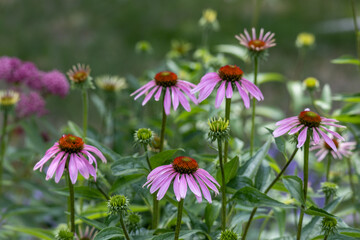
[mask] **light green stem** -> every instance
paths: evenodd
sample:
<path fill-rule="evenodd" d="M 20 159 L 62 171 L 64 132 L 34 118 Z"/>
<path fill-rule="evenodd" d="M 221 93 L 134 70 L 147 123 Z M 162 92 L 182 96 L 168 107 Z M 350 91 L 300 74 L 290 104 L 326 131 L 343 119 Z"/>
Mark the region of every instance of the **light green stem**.
<path fill-rule="evenodd" d="M 120 223 L 123 230 L 124 235 L 126 240 L 130 240 L 131 239 L 126 228 L 125 223 L 124 225 L 123 215 L 122 213 L 118 214 L 120 215 Z"/>
<path fill-rule="evenodd" d="M 67 208 L 70 210 L 70 231 L 74 233 L 75 235 L 75 212 L 74 201 L 75 203 L 74 196 L 74 187 L 72 183 L 70 178 L 69 167 L 69 161 L 67 161 L 66 166 L 68 178 L 69 194 L 69 199 L 68 203 L 71 205 Z"/>
<path fill-rule="evenodd" d="M 153 170 L 151 166 L 148 153 L 147 146 L 146 144 L 143 145 L 144 149 L 146 158 L 148 166 L 151 172 L 152 169 Z"/>
<path fill-rule="evenodd" d="M 352 199 L 354 206 L 356 203 L 356 190 L 354 182 L 353 183 L 352 168 L 351 160 L 350 158 L 346 158 L 348 166 L 348 169 L 349 181 L 352 192 Z M 357 212 L 354 212 L 353 217 L 353 224 L 355 228 L 357 226 L 356 213 Z"/>
<path fill-rule="evenodd" d="M 252 103 L 252 119 L 251 117 L 252 122 L 251 131 L 250 148 L 250 155 L 252 158 L 253 154 L 254 148 L 255 128 L 255 123 L 256 105 L 256 100 L 257 99 L 253 98 Z M 256 56 L 254 59 L 254 84 L 257 85 L 257 81 L 258 67 L 258 59 Z"/>
<path fill-rule="evenodd" d="M 331 164 L 331 159 L 332 161 L 331 156 L 331 155 L 329 152 L 328 157 L 327 169 L 326 174 L 326 182 L 328 182 L 331 180 L 329 179 Z"/>
<path fill-rule="evenodd" d="M 355 34 L 356 38 L 357 56 L 360 61 L 360 35 L 359 28 L 357 22 L 357 18 L 355 2 L 354 0 L 351 0 L 351 5 L 353 18 Z"/>
<path fill-rule="evenodd" d="M 4 111 L 3 112 L 3 122 L 1 132 L 1 136 L 0 141 L 1 145 L 0 152 L 0 193 L 2 193 L 3 183 L 3 168 L 5 156 L 6 146 L 6 142 L 5 138 L 7 125 L 8 121 L 8 111 L 6 110 Z"/>
<path fill-rule="evenodd" d="M 83 91 L 82 89 L 83 105 L 83 141 L 85 141 L 87 136 L 87 132 L 88 118 L 88 94 L 86 89 L 84 89 Z"/>
<path fill-rule="evenodd" d="M 310 131 L 307 132 L 307 137 L 304 146 L 304 184 L 303 188 L 304 194 L 304 201 L 305 201 L 304 205 L 301 206 L 301 210 L 298 227 L 297 232 L 297 240 L 300 240 L 301 236 L 302 227 L 306 204 L 307 195 L 308 185 L 308 168 L 309 156 L 310 136 Z"/>
<path fill-rule="evenodd" d="M 231 102 L 231 98 L 226 98 L 226 102 L 225 115 L 225 121 L 228 120 L 229 122 L 229 126 L 230 124 L 230 118 Z M 224 163 L 227 163 L 228 155 L 228 153 L 229 141 L 225 141 L 224 146 Z"/>
<path fill-rule="evenodd" d="M 222 206 L 221 210 L 222 214 L 222 218 L 221 227 L 222 231 L 224 231 L 226 227 L 226 188 L 225 175 L 223 162 L 222 155 L 222 143 L 218 138 L 218 151 L 220 166 L 222 182 L 221 184 L 222 198 Z"/>
<path fill-rule="evenodd" d="M 179 235 L 181 226 L 182 218 L 182 213 L 183 209 L 184 199 L 181 199 L 179 203 L 178 202 L 178 207 L 177 222 L 176 227 L 174 240 L 178 240 L 179 239 Z"/>

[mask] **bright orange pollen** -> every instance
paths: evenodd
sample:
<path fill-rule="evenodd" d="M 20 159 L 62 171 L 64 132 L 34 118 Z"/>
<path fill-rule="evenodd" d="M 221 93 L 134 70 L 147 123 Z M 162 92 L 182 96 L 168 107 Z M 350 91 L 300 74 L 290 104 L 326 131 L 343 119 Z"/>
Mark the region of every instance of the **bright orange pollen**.
<path fill-rule="evenodd" d="M 311 128 L 314 127 L 319 127 L 321 122 L 321 118 L 317 113 L 310 111 L 303 111 L 299 114 L 298 118 L 300 122 L 306 126 Z"/>
<path fill-rule="evenodd" d="M 175 73 L 168 71 L 164 71 L 157 73 L 154 78 L 157 85 L 159 85 L 164 87 L 168 87 L 176 85 L 178 77 L 177 76 Z"/>
<path fill-rule="evenodd" d="M 252 40 L 248 42 L 249 47 L 260 48 L 261 48 L 265 46 L 265 42 L 261 40 Z"/>
<path fill-rule="evenodd" d="M 188 174 L 193 173 L 198 169 L 198 165 L 196 161 L 193 158 L 182 156 L 175 158 L 172 164 L 173 167 L 176 172 L 181 173 L 186 173 Z"/>
<path fill-rule="evenodd" d="M 228 65 L 221 67 L 218 72 L 219 72 L 219 77 L 224 80 L 234 82 L 240 80 L 243 74 L 243 72 L 238 66 L 234 65 Z"/>
<path fill-rule="evenodd" d="M 332 149 L 325 141 L 324 143 L 324 147 L 328 150 L 332 150 Z M 332 140 L 338 150 L 338 148 L 339 144 L 337 140 L 336 139 L 332 139 Z"/>
<path fill-rule="evenodd" d="M 61 150 L 66 152 L 69 153 L 77 153 L 81 151 L 84 147 L 84 143 L 82 139 L 82 138 L 69 134 L 65 135 L 59 139 L 59 146 Z"/>

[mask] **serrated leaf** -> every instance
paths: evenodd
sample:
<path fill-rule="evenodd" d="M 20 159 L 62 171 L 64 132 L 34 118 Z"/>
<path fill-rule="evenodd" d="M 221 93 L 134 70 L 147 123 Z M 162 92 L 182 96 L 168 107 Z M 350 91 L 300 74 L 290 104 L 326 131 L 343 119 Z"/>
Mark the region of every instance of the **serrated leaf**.
<path fill-rule="evenodd" d="M 286 188 L 290 193 L 290 195 L 300 203 L 304 205 L 305 203 L 304 195 L 303 190 L 303 183 L 301 179 L 299 177 L 295 176 L 285 176 L 284 178 L 283 176 L 283 181 L 284 185 Z"/>
<path fill-rule="evenodd" d="M 164 164 L 164 162 L 168 160 L 178 151 L 184 151 L 183 149 L 180 148 L 176 149 L 166 150 L 156 154 L 149 158 L 151 159 L 149 159 L 152 169 L 153 169 Z"/>
<path fill-rule="evenodd" d="M 237 156 L 228 162 L 224 164 L 225 184 L 226 184 L 232 179 L 236 176 L 239 165 L 239 160 L 238 156 Z M 217 180 L 220 184 L 222 181 L 221 172 L 220 168 L 217 172 L 216 177 Z"/>

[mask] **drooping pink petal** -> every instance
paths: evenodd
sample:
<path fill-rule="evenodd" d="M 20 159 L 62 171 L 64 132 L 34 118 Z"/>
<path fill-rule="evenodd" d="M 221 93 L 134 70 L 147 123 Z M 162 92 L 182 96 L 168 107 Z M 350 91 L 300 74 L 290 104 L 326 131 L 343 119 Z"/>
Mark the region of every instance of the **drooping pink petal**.
<path fill-rule="evenodd" d="M 170 164 L 168 165 L 166 165 L 160 166 L 152 170 L 147 177 L 148 180 L 152 178 L 154 176 L 158 175 L 159 173 L 160 172 L 166 169 L 171 168 L 172 168 L 172 165 Z"/>
<path fill-rule="evenodd" d="M 103 163 L 106 163 L 107 161 L 103 154 L 96 148 L 92 146 L 84 144 L 84 150 L 86 150 L 94 153 L 101 159 Z"/>
<path fill-rule="evenodd" d="M 148 84 L 146 88 L 145 88 L 139 93 L 134 97 L 134 100 L 136 100 L 147 92 L 152 88 L 155 86 L 156 86 L 155 81 L 154 82 L 150 82 L 149 85 Z"/>
<path fill-rule="evenodd" d="M 197 105 L 198 104 L 198 100 L 196 98 L 190 91 L 190 90 L 181 85 L 177 86 L 185 93 L 186 93 L 186 94 L 191 100 L 192 101 Z"/>
<path fill-rule="evenodd" d="M 75 154 L 76 160 L 76 164 L 79 171 L 82 176 L 84 176 L 85 179 L 88 179 L 89 177 L 89 172 L 87 167 L 84 163 L 83 161 L 88 161 L 81 155 L 83 154 L 76 155 L 78 154 Z"/>
<path fill-rule="evenodd" d="M 179 99 L 176 89 L 177 91 L 176 87 L 172 86 L 171 85 L 172 95 L 172 101 L 174 110 L 176 111 L 178 107 L 179 103 Z"/>
<path fill-rule="evenodd" d="M 245 108 L 249 108 L 250 106 L 250 100 L 248 95 L 245 91 L 240 85 L 238 82 L 235 82 L 235 86 L 236 85 L 240 95 L 243 100 Z"/>
<path fill-rule="evenodd" d="M 317 128 L 313 128 L 313 140 L 315 144 L 318 144 L 320 140 L 318 133 L 317 134 L 318 129 Z"/>
<path fill-rule="evenodd" d="M 338 133 L 331 130 L 323 126 L 320 126 L 320 128 L 324 129 L 326 131 L 331 134 L 335 137 L 342 141 L 345 141 L 345 139 L 339 134 Z"/>
<path fill-rule="evenodd" d="M 303 146 L 307 138 L 307 133 L 308 127 L 305 127 L 300 133 L 298 137 L 298 141 L 297 148 L 299 148 Z"/>
<path fill-rule="evenodd" d="M 214 177 L 209 174 L 206 170 L 200 168 L 195 172 L 200 173 L 201 173 L 200 177 L 203 176 L 204 176 L 214 183 L 215 184 L 219 186 L 220 188 L 220 184 L 216 181 Z"/>
<path fill-rule="evenodd" d="M 319 132 L 320 134 L 323 138 L 326 143 L 336 152 L 337 152 L 337 149 L 332 139 L 325 134 L 324 132 L 320 130 Z"/>
<path fill-rule="evenodd" d="M 225 96 L 225 87 L 226 81 L 223 81 L 220 86 L 217 92 L 216 100 L 215 101 L 215 108 L 219 108 Z"/>
<path fill-rule="evenodd" d="M 70 177 L 72 184 L 75 184 L 77 180 L 78 172 L 77 165 L 75 161 L 76 161 L 76 158 L 74 153 L 72 153 L 71 155 L 70 153 L 69 167 L 69 171 Z"/>
<path fill-rule="evenodd" d="M 183 106 L 186 111 L 190 112 L 191 110 L 190 105 L 188 101 L 181 91 L 178 89 L 176 89 L 178 97 L 182 106 Z"/>
<path fill-rule="evenodd" d="M 85 150 L 82 150 L 81 153 L 84 153 L 89 159 L 89 163 L 92 164 L 94 162 L 97 169 L 97 162 L 95 157 L 89 152 Z"/>
<path fill-rule="evenodd" d="M 321 161 L 325 158 L 329 151 L 326 149 L 324 149 L 318 152 L 320 153 L 318 157 L 318 161 Z"/>
<path fill-rule="evenodd" d="M 301 130 L 301 129 L 305 126 L 301 124 L 301 125 L 298 126 L 290 130 L 288 134 L 291 135 L 295 134 L 296 133 Z"/>
<path fill-rule="evenodd" d="M 181 178 L 180 179 L 180 197 L 183 199 L 185 199 L 187 192 L 187 184 L 185 174 L 182 174 Z"/>
<path fill-rule="evenodd" d="M 201 203 L 202 201 L 202 196 L 199 196 L 195 195 L 196 198 L 198 203 Z"/>
<path fill-rule="evenodd" d="M 227 87 L 226 90 L 226 98 L 232 98 L 233 92 L 232 86 L 231 82 L 229 82 Z"/>
<path fill-rule="evenodd" d="M 296 124 L 288 124 L 281 126 L 278 128 L 274 130 L 273 135 L 274 137 L 278 137 L 282 135 L 283 135 L 291 130 L 295 125 Z"/>
<path fill-rule="evenodd" d="M 166 88 L 166 90 L 164 100 L 164 108 L 166 115 L 169 115 L 170 114 L 171 106 L 171 99 L 170 92 L 169 88 Z"/>
<path fill-rule="evenodd" d="M 205 184 L 217 194 L 219 194 L 219 192 L 217 188 L 208 178 L 197 171 L 197 172 L 194 173 L 194 176 L 196 176 L 200 178 Z"/>
<path fill-rule="evenodd" d="M 136 92 L 131 93 L 130 96 L 132 96 L 146 89 L 150 88 L 155 85 L 155 80 L 153 80 L 149 82 L 135 91 Z"/>
<path fill-rule="evenodd" d="M 199 94 L 198 101 L 199 103 L 203 101 L 204 100 L 209 97 L 209 96 L 213 91 L 217 84 L 218 83 L 212 83 L 214 84 L 209 84 L 208 86 L 201 90 Z"/>
<path fill-rule="evenodd" d="M 57 183 L 59 182 L 63 174 L 65 167 L 68 155 L 68 153 L 66 153 L 61 161 L 58 166 L 57 171 L 56 169 L 55 182 Z"/>
<path fill-rule="evenodd" d="M 201 193 L 200 189 L 195 180 L 191 174 L 185 174 L 188 185 L 191 191 L 196 195 L 201 197 Z"/>
<path fill-rule="evenodd" d="M 180 191 L 180 173 L 177 173 L 174 180 L 173 185 L 174 193 L 178 202 L 181 200 Z"/>
<path fill-rule="evenodd" d="M 157 194 L 157 200 L 161 200 L 163 198 L 167 191 L 172 181 L 176 174 L 175 172 L 171 174 L 167 180 L 166 178 L 166 180 L 162 185 Z"/>
<path fill-rule="evenodd" d="M 262 93 L 258 87 L 253 83 L 245 79 L 241 79 L 241 82 L 245 89 L 254 97 L 259 101 L 263 100 L 264 98 Z"/>
<path fill-rule="evenodd" d="M 276 123 L 275 125 L 277 126 L 289 123 L 295 120 L 298 120 L 298 117 L 296 116 L 292 117 L 290 117 L 277 122 Z"/>
<path fill-rule="evenodd" d="M 144 106 L 151 98 L 154 94 L 155 92 L 159 87 L 160 86 L 157 86 L 155 87 L 147 94 L 142 103 L 142 106 Z"/>
<path fill-rule="evenodd" d="M 53 177 L 54 174 L 57 168 L 61 158 L 62 158 L 65 153 L 66 152 L 60 152 L 54 159 L 51 163 L 47 171 L 46 178 L 46 180 L 48 180 Z"/>
<path fill-rule="evenodd" d="M 96 180 L 96 169 L 84 158 L 82 158 L 83 163 L 84 163 L 87 168 L 88 171 L 91 176 L 93 176 L 95 182 Z"/>
<path fill-rule="evenodd" d="M 42 170 L 42 166 L 52 157 L 61 150 L 58 148 L 52 151 L 47 153 L 48 154 L 45 154 L 43 158 L 37 163 L 36 164 L 33 169 L 34 170 L 36 170 L 41 167 L 40 171 Z"/>
<path fill-rule="evenodd" d="M 168 179 L 174 172 L 175 171 L 171 171 L 167 172 L 163 174 L 157 178 L 155 178 L 150 189 L 150 193 L 152 194 L 156 191 L 163 185 L 167 178 Z"/>
<path fill-rule="evenodd" d="M 201 179 L 196 175 L 194 175 L 199 184 L 205 199 L 210 203 L 212 203 L 212 200 L 210 192 L 207 187 Z"/>
<path fill-rule="evenodd" d="M 321 122 L 339 122 L 339 121 L 335 119 L 331 119 L 323 117 L 321 117 Z"/>
<path fill-rule="evenodd" d="M 155 101 L 159 101 L 160 99 L 163 87 L 161 86 L 159 86 L 158 90 L 154 97 Z"/>

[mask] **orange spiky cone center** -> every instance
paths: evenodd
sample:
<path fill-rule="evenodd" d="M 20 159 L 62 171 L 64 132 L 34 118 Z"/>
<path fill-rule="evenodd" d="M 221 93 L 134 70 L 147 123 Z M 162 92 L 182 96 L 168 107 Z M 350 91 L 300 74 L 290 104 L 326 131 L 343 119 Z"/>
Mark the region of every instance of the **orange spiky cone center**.
<path fill-rule="evenodd" d="M 172 72 L 168 71 L 163 71 L 158 73 L 157 73 L 154 78 L 157 85 L 163 86 L 164 87 L 168 87 L 175 86 L 177 82 L 178 78 L 176 74 Z"/>
<path fill-rule="evenodd" d="M 81 151 L 84 147 L 84 143 L 82 139 L 82 138 L 70 134 L 66 134 L 68 135 L 65 135 L 59 139 L 59 146 L 62 151 L 69 153 L 77 153 Z"/>
<path fill-rule="evenodd" d="M 319 127 L 321 122 L 321 118 L 317 113 L 310 111 L 303 111 L 299 114 L 298 118 L 301 123 L 306 126 L 311 128 L 315 127 Z"/>
<path fill-rule="evenodd" d="M 257 48 L 261 48 L 265 46 L 265 42 L 261 40 L 255 39 L 257 40 L 252 40 L 248 42 L 248 46 L 251 47 L 252 47 L 256 49 Z"/>
<path fill-rule="evenodd" d="M 175 158 L 172 164 L 173 167 L 176 172 L 181 173 L 185 173 L 190 174 L 196 172 L 199 167 L 198 168 L 198 163 L 193 158 L 182 156 Z"/>
<path fill-rule="evenodd" d="M 221 67 L 218 72 L 219 73 L 219 77 L 224 80 L 228 81 L 233 82 L 240 80 L 243 74 L 243 72 L 238 66 L 234 65 L 227 65 L 222 67 Z"/>

